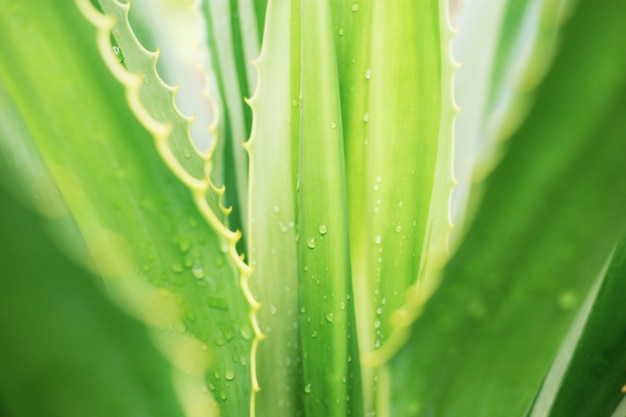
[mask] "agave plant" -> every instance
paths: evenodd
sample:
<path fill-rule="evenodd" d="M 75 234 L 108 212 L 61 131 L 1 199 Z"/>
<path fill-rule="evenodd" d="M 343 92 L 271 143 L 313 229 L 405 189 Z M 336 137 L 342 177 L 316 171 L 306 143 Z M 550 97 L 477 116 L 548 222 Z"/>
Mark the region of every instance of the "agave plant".
<path fill-rule="evenodd" d="M 4 184 L 13 194 L 2 193 L 2 271 L 0 412 L 4 415 L 226 416 L 531 416 L 624 416 L 626 383 L 626 265 L 624 259 L 626 121 L 626 43 L 620 41 L 626 18 L 626 3 L 601 0 L 466 1 L 454 53 L 465 65 L 456 73 L 447 1 L 136 0 L 131 4 L 115 0 L 0 1 L 0 146 Z M 14 205 L 15 197 L 45 217 L 56 243 L 52 243 L 36 217 Z M 90 273 L 66 260 L 65 253 Z"/>

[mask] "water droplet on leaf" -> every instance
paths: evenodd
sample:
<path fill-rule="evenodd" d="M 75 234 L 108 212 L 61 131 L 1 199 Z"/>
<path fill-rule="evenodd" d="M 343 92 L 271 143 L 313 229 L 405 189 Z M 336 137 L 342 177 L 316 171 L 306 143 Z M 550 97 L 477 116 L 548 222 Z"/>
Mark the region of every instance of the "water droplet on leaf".
<path fill-rule="evenodd" d="M 325 318 L 329 323 L 333 323 L 334 321 L 334 314 L 333 312 L 329 312 L 325 314 Z"/>
<path fill-rule="evenodd" d="M 198 279 L 200 279 L 204 278 L 204 270 L 200 267 L 194 267 L 192 270 L 193 275 Z"/>

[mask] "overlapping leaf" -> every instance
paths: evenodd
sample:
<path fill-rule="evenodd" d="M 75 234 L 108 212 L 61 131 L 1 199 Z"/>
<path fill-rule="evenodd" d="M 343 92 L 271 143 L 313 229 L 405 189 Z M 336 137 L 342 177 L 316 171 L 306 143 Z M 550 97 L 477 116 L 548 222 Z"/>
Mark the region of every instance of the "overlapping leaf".
<path fill-rule="evenodd" d="M 537 101 L 524 125 L 510 140 L 508 152 L 496 170 L 486 179 L 483 203 L 460 249 L 445 270 L 443 285 L 413 327 L 412 339 L 391 364 L 393 374 L 391 395 L 392 415 L 429 415 L 448 416 L 471 413 L 483 416 L 525 415 L 579 305 L 623 231 L 626 221 L 623 215 L 626 193 L 622 156 L 626 152 L 625 125 L 622 115 L 626 107 L 626 45 L 608 40 L 617 38 L 624 14 L 624 5 L 605 2 L 580 1 L 571 18 L 564 26 L 562 44 L 552 69 L 538 90 Z"/>

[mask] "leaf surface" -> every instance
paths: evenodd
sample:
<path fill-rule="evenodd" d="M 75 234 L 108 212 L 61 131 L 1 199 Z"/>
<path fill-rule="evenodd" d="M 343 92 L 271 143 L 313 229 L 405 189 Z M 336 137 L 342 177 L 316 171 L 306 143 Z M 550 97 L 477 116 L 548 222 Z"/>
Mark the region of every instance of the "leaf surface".
<path fill-rule="evenodd" d="M 626 252 L 623 242 L 617 248 L 586 321 L 584 328 L 576 344 L 565 373 L 545 415 L 552 417 L 559 417 L 571 415 L 584 416 L 610 416 L 624 397 L 624 386 L 626 382 L 626 350 L 624 346 L 626 342 L 626 312 L 623 307 L 626 290 Z"/>
<path fill-rule="evenodd" d="M 9 417 L 27 417 L 38 415 L 57 417 L 72 415 L 113 415 L 123 417 L 147 416 L 180 417 L 184 415 L 175 395 L 170 375 L 172 367 L 157 351 L 144 326 L 114 308 L 94 284 L 102 280 L 88 273 L 67 259 L 50 237 L 40 218 L 16 202 L 5 189 L 0 189 L 0 239 L 2 250 L 0 265 L 3 275 L 0 297 L 0 330 L 2 337 L 0 348 L 0 414 Z"/>
<path fill-rule="evenodd" d="M 442 285 L 413 326 L 411 340 L 390 365 L 392 371 L 391 416 L 453 416 L 471 413 L 483 416 L 522 415 L 528 410 L 576 310 L 624 229 L 626 219 L 623 215 L 626 192 L 622 157 L 626 151 L 624 112 L 626 108 L 626 44 L 610 41 L 618 36 L 626 14 L 626 5 L 583 0 L 579 2 L 570 20 L 564 25 L 562 43 L 553 67 L 538 90 L 536 103 L 521 129 L 510 139 L 508 151 L 500 164 L 485 181 L 483 203 L 462 245 L 445 270 Z"/>
<path fill-rule="evenodd" d="M 354 312 L 348 240 L 346 181 L 343 134 L 335 44 L 332 27 L 331 1 L 310 2 L 304 0 L 301 4 L 302 55 L 301 92 L 302 97 L 299 151 L 298 200 L 298 256 L 300 267 L 299 286 L 300 318 L 300 338 L 302 345 L 302 364 L 304 384 L 304 404 L 307 415 L 345 416 L 350 413 L 361 415 L 361 392 L 358 348 Z"/>
<path fill-rule="evenodd" d="M 238 236 L 225 229 L 212 209 L 218 202 L 205 198 L 209 187 L 203 156 L 195 152 L 186 131 L 189 122 L 179 115 L 172 103 L 172 90 L 165 87 L 154 73 L 154 57 L 141 50 L 128 28 L 124 26 L 125 6 L 115 3 L 106 3 L 117 20 L 99 14 L 86 2 L 78 1 L 80 8 L 98 27 L 88 23 L 73 3 L 51 4 L 47 2 L 10 3 L 0 17 L 4 43 L 0 56 L 0 78 L 85 239 L 99 271 L 105 277 L 114 298 L 153 328 L 158 345 L 175 366 L 175 387 L 188 416 L 205 415 L 220 407 L 223 417 L 246 415 L 249 409 L 251 392 L 255 385 L 251 347 L 256 334 L 250 320 L 251 309 L 245 293 L 246 268 L 235 254 L 234 243 Z M 135 66 L 142 76 L 129 74 L 115 56 L 109 40 L 112 28 L 129 67 Z M 102 58 L 123 82 L 123 87 L 102 63 Z M 136 112 L 152 134 L 139 124 L 132 111 Z M 152 104 L 143 107 L 143 100 Z"/>
<path fill-rule="evenodd" d="M 298 298 L 298 260 L 296 240 L 296 189 L 294 179 L 298 172 L 297 160 L 293 163 L 292 153 L 297 155 L 299 143 L 300 43 L 298 4 L 290 0 L 271 0 L 268 5 L 263 48 L 256 65 L 259 71 L 257 90 L 249 101 L 254 117 L 251 140 L 246 144 L 250 162 L 250 203 L 249 246 L 250 264 L 253 269 L 250 279 L 252 291 L 261 305 L 257 315 L 263 338 L 257 349 L 257 373 L 261 390 L 256 397 L 257 415 L 263 416 L 270 412 L 277 417 L 291 417 L 303 414 L 302 398 L 304 394 L 300 366 L 301 355 L 298 328 L 299 313 Z"/>

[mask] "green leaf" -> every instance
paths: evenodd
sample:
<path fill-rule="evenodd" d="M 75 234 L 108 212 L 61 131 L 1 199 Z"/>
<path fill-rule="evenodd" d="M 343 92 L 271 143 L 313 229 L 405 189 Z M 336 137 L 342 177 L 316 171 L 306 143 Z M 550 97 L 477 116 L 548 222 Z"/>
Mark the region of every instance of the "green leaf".
<path fill-rule="evenodd" d="M 3 272 L 2 289 L 0 293 L 0 330 L 2 337 L 0 348 L 0 413 L 5 416 L 24 417 L 44 414 L 50 417 L 64 417 L 70 415 L 110 415 L 129 417 L 144 415 L 168 417 L 182 417 L 183 413 L 174 394 L 170 372 L 170 365 L 157 351 L 144 326 L 114 308 L 94 285 L 101 279 L 79 268 L 66 257 L 48 235 L 39 218 L 14 201 L 5 189 L 0 189 L 0 245 L 2 249 L 0 267 Z"/>
<path fill-rule="evenodd" d="M 623 215 L 626 192 L 622 155 L 626 152 L 624 112 L 626 108 L 626 45 L 617 41 L 626 11 L 626 4 L 582 0 L 564 26 L 562 43 L 553 67 L 538 90 L 536 103 L 523 126 L 510 140 L 507 154 L 493 173 L 485 180 L 483 203 L 458 252 L 446 268 L 442 285 L 413 326 L 409 343 L 391 363 L 391 416 L 424 415 L 453 416 L 471 413 L 483 416 L 522 415 L 529 408 L 580 302 L 584 297 L 616 242 L 623 233 L 626 219 Z"/>
<path fill-rule="evenodd" d="M 231 221 L 231 228 L 242 230 L 247 237 L 248 164 L 247 155 L 242 145 L 250 137 L 252 118 L 251 109 L 245 104 L 244 99 L 250 97 L 255 85 L 256 73 L 251 61 L 258 56 L 259 42 L 256 31 L 253 6 L 250 2 L 203 0 L 201 9 L 204 15 L 207 26 L 207 41 L 218 84 L 222 106 L 220 110 L 221 116 L 218 129 L 225 136 L 219 139 L 224 161 L 221 166 L 224 171 L 223 177 L 226 188 L 226 203 L 232 207 L 234 212 Z M 240 22 L 240 16 L 248 17 Z M 245 247 L 240 247 L 240 251 L 245 251 Z"/>
<path fill-rule="evenodd" d="M 429 292 L 436 284 L 425 271 L 441 267 L 447 256 L 447 238 L 451 228 L 448 213 L 449 199 L 453 184 L 451 164 L 452 154 L 452 121 L 456 112 L 452 99 L 452 73 L 456 67 L 450 56 L 450 31 L 447 24 L 447 9 L 444 2 L 433 1 L 421 2 L 405 1 L 390 3 L 336 1 L 334 5 L 339 74 L 341 83 L 342 114 L 344 126 L 349 203 L 350 241 L 354 287 L 357 300 L 359 347 L 366 360 L 363 369 L 367 412 L 374 411 L 378 371 L 374 368 L 383 362 L 376 353 L 390 338 L 393 332 L 392 313 L 406 303 L 405 291 L 417 282 Z M 382 355 L 387 355 L 404 341 L 399 333 Z"/>
<path fill-rule="evenodd" d="M 581 335 L 578 340 L 558 389 L 551 399 L 550 408 L 540 415 L 555 417 L 576 415 L 581 416 L 610 416 L 623 398 L 623 387 L 626 382 L 626 352 L 623 346 L 626 339 L 626 312 L 623 307 L 626 290 L 626 249 L 623 242 L 617 248 L 600 289 L 595 299 Z"/>
<path fill-rule="evenodd" d="M 502 156 L 501 142 L 507 139 L 519 126 L 526 116 L 533 101 L 533 92 L 549 66 L 557 44 L 558 27 L 566 18 L 574 2 L 537 0 L 529 1 L 511 0 L 495 3 L 482 0 L 471 0 L 466 3 L 465 16 L 461 23 L 460 33 L 455 42 L 455 57 L 463 63 L 461 69 L 455 77 L 455 98 L 463 109 L 455 121 L 455 174 L 460 179 L 453 196 L 453 218 L 457 227 L 456 240 L 462 237 L 480 199 L 480 194 L 474 187 L 467 209 L 468 197 L 472 185 L 483 180 Z"/>
<path fill-rule="evenodd" d="M 259 72 L 257 90 L 249 101 L 254 117 L 251 140 L 246 144 L 249 154 L 251 176 L 250 180 L 249 207 L 250 218 L 248 242 L 251 268 L 250 286 L 255 296 L 262 304 L 257 316 L 264 337 L 257 349 L 257 374 L 261 390 L 255 399 L 257 415 L 264 415 L 271 409 L 273 417 L 302 415 L 303 409 L 302 398 L 304 390 L 301 374 L 298 323 L 300 315 L 298 308 L 298 264 L 296 240 L 296 188 L 293 180 L 297 175 L 297 165 L 292 163 L 292 155 L 298 153 L 299 131 L 300 57 L 299 50 L 300 32 L 294 22 L 299 22 L 298 5 L 289 0 L 269 2 L 265 39 L 261 54 L 256 63 Z"/>
<path fill-rule="evenodd" d="M 300 331 L 306 414 L 334 416 L 362 415 L 360 375 L 349 258 L 345 160 L 335 45 L 332 28 L 330 1 L 301 2 L 302 62 L 300 158 L 298 184 L 298 249 L 300 266 L 299 295 L 301 310 Z"/>
<path fill-rule="evenodd" d="M 186 412 L 191 416 L 211 412 L 217 402 L 224 417 L 246 415 L 250 405 L 250 394 L 255 385 L 251 352 L 255 331 L 251 324 L 252 298 L 245 293 L 247 270 L 233 248 L 237 235 L 224 228 L 205 196 L 210 187 L 204 171 L 205 163 L 193 150 L 189 135 L 180 133 L 188 122 L 176 113 L 171 101 L 172 92 L 160 83 L 154 72 L 154 58 L 141 50 L 125 23 L 126 5 L 108 4 L 105 8 L 118 17 L 118 25 L 109 17 L 98 14 L 87 2 L 79 1 L 80 8 L 98 27 L 87 22 L 73 3 L 51 4 L 44 2 L 12 4 L 2 13 L 0 25 L 5 42 L 0 54 L 0 78 L 31 135 L 87 243 L 98 269 L 106 278 L 114 297 L 141 319 L 153 326 L 158 345 L 176 367 L 175 384 Z M 144 75 L 130 75 L 116 58 L 109 42 L 112 27 L 129 68 L 136 66 Z M 102 58 L 125 84 L 126 91 L 102 63 Z M 153 133 L 154 137 L 139 124 L 131 109 Z"/>

